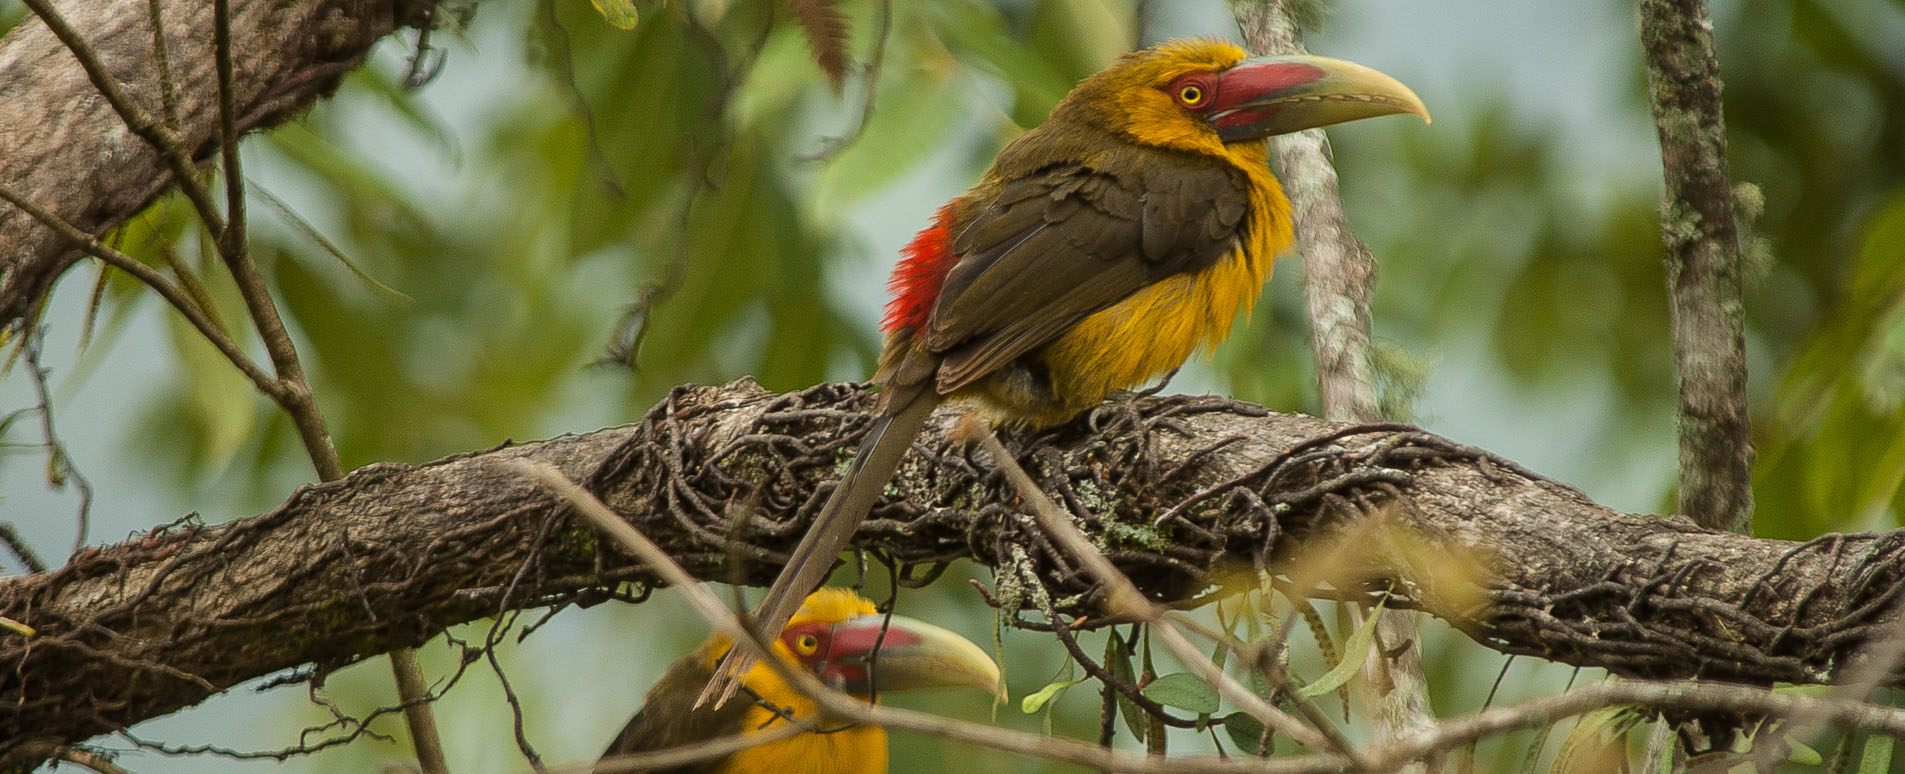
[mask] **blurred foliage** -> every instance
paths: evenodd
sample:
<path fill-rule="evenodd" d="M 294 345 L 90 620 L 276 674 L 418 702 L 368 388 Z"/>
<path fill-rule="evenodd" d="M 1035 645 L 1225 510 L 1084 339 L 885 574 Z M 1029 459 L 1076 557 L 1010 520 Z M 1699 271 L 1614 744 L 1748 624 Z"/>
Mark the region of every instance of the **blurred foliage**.
<path fill-rule="evenodd" d="M 1898 527 L 1905 500 L 1905 389 L 1901 389 L 1905 297 L 1905 73 L 1898 61 L 1899 38 L 1881 32 L 1905 21 L 1905 7 L 1886 2 L 1820 3 L 1809 0 L 1749 0 L 1736 11 L 1739 23 L 1722 28 L 1721 41 L 1734 177 L 1763 186 L 1766 205 L 1756 232 L 1770 241 L 1776 261 L 1747 304 L 1760 339 L 1767 350 L 1765 384 L 1777 386 L 1755 415 L 1760 457 L 1754 478 L 1761 534 L 1801 539 L 1834 530 Z"/>
<path fill-rule="evenodd" d="M 448 71 L 422 90 L 405 90 L 408 41 L 391 41 L 304 120 L 246 143 L 255 249 L 296 333 L 345 465 L 422 459 L 638 418 L 666 389 L 753 375 L 771 390 L 870 374 L 882 284 L 894 250 L 939 204 L 971 183 L 1000 147 L 1144 33 L 1134 0 L 848 0 L 845 89 L 836 92 L 816 65 L 808 32 L 768 0 L 635 0 L 626 32 L 604 22 L 598 4 L 558 0 L 482 7 L 472 25 L 435 31 Z M 1758 464 L 1759 532 L 1772 537 L 1897 526 L 1905 482 L 1905 70 L 1896 33 L 1905 9 L 1892 0 L 1742 0 L 1715 10 L 1734 177 L 1755 185 L 1764 200 L 1743 214 L 1754 263 L 1747 304 Z M 1384 271 L 1374 307 L 1390 407 L 1408 417 L 1415 399 L 1448 405 L 1468 398 L 1428 395 L 1441 350 L 1473 346 L 1485 354 L 1488 381 L 1572 396 L 1584 386 L 1612 394 L 1616 409 L 1579 433 L 1597 440 L 1585 467 L 1621 471 L 1635 439 L 1673 436 L 1671 351 L 1650 157 L 1632 157 L 1648 174 L 1583 181 L 1577 147 L 1529 111 L 1481 87 L 1435 104 L 1439 127 L 1453 114 L 1467 132 L 1372 124 L 1337 133 L 1337 159 L 1358 230 Z M 311 473 L 287 421 L 182 324 L 167 316 L 164 357 L 178 366 L 124 399 L 142 401 L 144 419 L 124 436 L 139 470 L 206 502 L 208 521 L 272 506 Z M 1286 261 L 1248 323 L 1209 364 L 1192 365 L 1196 385 L 1284 409 L 1315 411 L 1297 261 Z M 170 197 L 114 236 L 129 253 L 192 279 L 250 352 L 243 306 L 186 209 Z M 601 669 L 635 648 L 658 669 L 701 631 L 638 635 L 629 610 L 595 614 L 566 634 L 539 636 L 503 651 L 512 674 L 532 675 L 580 652 Z M 621 718 L 594 719 L 589 706 L 634 706 L 635 681 L 589 686 L 574 700 L 556 688 L 518 687 L 531 707 L 579 707 L 530 720 L 562 755 L 591 754 Z M 1481 706 L 1493 656 L 1433 625 L 1425 638 L 1438 706 L 1447 713 Z M 452 748 L 491 769 L 518 765 L 492 714 L 499 690 L 477 684 L 470 708 L 445 712 Z M 1048 636 L 1011 632 L 1005 651 L 1014 697 L 1034 691 L 1061 668 Z M 109 350 L 151 299 L 135 283 L 109 275 L 91 352 Z M 1072 691 L 1045 706 L 1058 734 L 1091 739 L 1097 728 L 1097 691 Z M 1542 756 L 1546 737 L 1532 731 L 1481 745 L 1483 759 L 1507 768 Z M 1647 122 L 1639 61 L 1604 75 L 1622 86 L 1620 127 Z M 895 770 L 933 770 L 954 748 L 928 739 L 895 745 Z M 355 670 L 331 686 L 351 708 L 386 702 L 380 677 Z M 955 588 L 908 596 L 908 609 L 939 604 L 969 622 L 987 615 Z M 1045 771 L 1038 763 L 957 748 L 988 770 Z M 1400 60 L 1453 58 L 1470 43 L 1424 40 Z M 319 767 L 361 770 L 383 753 L 353 748 Z M 1557 688 L 1567 669 L 1541 672 L 1517 696 Z M 1570 755 L 1606 741 L 1594 722 L 1569 743 Z M 1145 20 L 1195 5 L 1145 3 Z M 536 651 L 540 636 L 568 637 L 559 652 Z M 999 712 L 1000 722 L 1036 728 L 1041 719 Z M 161 523 L 174 513 L 132 514 L 136 524 Z M 0 30 L 22 14 L 0 0 Z M 437 653 L 432 674 L 454 667 L 453 655 Z M 987 717 L 983 703 L 959 706 L 969 717 Z M 114 363 L 84 366 L 115 379 Z M 1307 675 L 1329 669 L 1313 652 Z"/>

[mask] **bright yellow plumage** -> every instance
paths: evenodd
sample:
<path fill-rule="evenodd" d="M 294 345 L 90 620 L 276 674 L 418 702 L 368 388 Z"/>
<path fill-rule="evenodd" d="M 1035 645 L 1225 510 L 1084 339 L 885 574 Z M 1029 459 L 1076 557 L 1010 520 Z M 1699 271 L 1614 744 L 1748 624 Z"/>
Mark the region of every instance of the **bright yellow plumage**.
<path fill-rule="evenodd" d="M 828 724 L 842 729 L 820 734 L 807 733 L 744 750 L 732 756 L 717 770 L 718 774 L 764 774 L 775 771 L 790 774 L 882 774 L 887 771 L 887 743 L 885 731 L 876 727 L 854 726 L 849 728 L 837 722 Z M 846 589 L 824 588 L 812 593 L 788 625 L 790 629 L 813 623 L 835 623 L 878 612 L 873 603 Z M 791 714 L 796 721 L 819 720 L 820 710 L 814 702 L 788 685 L 773 669 L 762 663 L 752 664 L 742 683 L 761 700 Z M 752 731 L 764 731 L 786 721 L 758 701 L 749 706 L 742 728 Z M 710 674 L 731 643 L 725 635 L 717 635 L 699 652 Z M 799 663 L 788 644 L 778 639 L 772 643 L 775 653 L 791 666 Z"/>
<path fill-rule="evenodd" d="M 726 758 L 658 770 L 651 774 L 876 774 L 887 771 L 886 732 L 873 726 L 856 726 L 823 715 L 818 705 L 765 664 L 755 663 L 741 677 L 745 691 L 722 706 L 695 703 L 719 660 L 731 650 L 732 640 L 719 633 L 677 662 L 649 693 L 644 705 L 605 753 L 605 757 L 660 751 L 726 737 L 756 734 L 797 724 L 809 731 L 742 750 Z M 950 631 L 905 617 L 880 615 L 872 603 L 847 589 L 816 590 L 769 645 L 785 666 L 814 675 L 823 682 L 866 700 L 874 687 L 883 692 L 938 687 L 974 686 L 996 691 L 999 677 L 995 664 L 976 646 Z"/>
<path fill-rule="evenodd" d="M 1056 394 L 1072 398 L 1055 410 L 1041 411 L 1024 418 L 1028 425 L 1061 424 L 1117 391 L 1145 384 L 1180 366 L 1201 344 L 1207 353 L 1228 336 L 1238 314 L 1248 315 L 1271 273 L 1273 261 L 1292 242 L 1288 203 L 1265 163 L 1266 148 L 1261 144 L 1233 147 L 1219 145 L 1225 157 L 1251 178 L 1248 224 L 1235 249 L 1202 273 L 1174 275 L 1138 291 L 1128 298 L 1081 321 L 1046 348 L 1044 359 Z"/>

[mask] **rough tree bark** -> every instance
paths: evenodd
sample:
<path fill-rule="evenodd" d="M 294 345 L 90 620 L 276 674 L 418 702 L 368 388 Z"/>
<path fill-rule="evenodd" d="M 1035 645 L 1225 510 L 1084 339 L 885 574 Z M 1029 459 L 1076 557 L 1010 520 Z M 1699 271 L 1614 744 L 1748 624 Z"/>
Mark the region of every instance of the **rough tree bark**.
<path fill-rule="evenodd" d="M 426 640 L 448 626 L 515 608 L 590 597 L 621 581 L 648 582 L 648 574 L 611 552 L 536 486 L 500 471 L 494 460 L 531 457 L 549 462 L 592 489 L 701 578 L 768 583 L 863 434 L 872 396 L 848 384 L 773 395 L 744 380 L 724 387 L 681 387 L 637 425 L 459 456 L 424 465 L 374 464 L 333 483 L 302 488 L 273 512 L 210 528 L 187 522 L 84 553 L 56 572 L 0 580 L 0 614 L 38 628 L 37 637 L 0 632 L 0 771 L 32 767 L 47 749 L 192 704 L 245 680 L 308 663 L 321 670 Z M 1275 564 L 1377 520 L 1409 530 L 1441 566 L 1454 554 L 1475 556 L 1482 596 L 1418 593 L 1414 602 L 1491 647 L 1641 676 L 1814 683 L 1829 680 L 1885 621 L 1905 579 L 1905 532 L 1830 536 L 1803 545 L 1706 530 L 1683 518 L 1619 513 L 1511 463 L 1402 425 L 1353 426 L 1212 398 L 1173 398 L 1104 411 L 1099 434 L 1072 426 L 1014 444 L 1030 472 L 1080 516 L 1119 568 L 1159 599 L 1185 600 L 1256 565 Z M 1091 606 L 1088 580 L 1042 541 L 983 460 L 947 439 L 945 411 L 915 445 L 889 498 L 862 527 L 855 543 L 919 570 L 966 557 L 1001 568 L 1000 577 L 1036 577 L 1075 611 Z M 1361 557 L 1408 593 L 1437 591 L 1438 573 L 1413 573 L 1407 556 Z"/>
<path fill-rule="evenodd" d="M 151 145 L 131 131 L 97 90 L 72 53 L 36 18 L 28 18 L 0 41 L 0 183 L 89 234 L 101 235 L 145 207 L 173 184 L 171 171 Z M 232 33 L 238 127 L 242 131 L 280 124 L 335 88 L 344 74 L 357 67 L 375 41 L 398 27 L 426 25 L 433 0 L 254 0 L 234 4 Z M 208 160 L 217 149 L 218 123 L 216 76 L 212 51 L 212 3 L 166 0 L 160 3 L 178 106 L 180 144 L 197 160 Z M 152 117 L 163 116 L 160 84 L 154 65 L 154 41 L 147 0 L 65 1 L 55 5 L 98 55 L 120 86 Z M 17 208 L 0 204 L 0 328 L 30 315 L 53 281 L 80 256 L 69 244 Z"/>
<path fill-rule="evenodd" d="M 1661 208 L 1661 235 L 1666 250 L 1679 390 L 1679 512 L 1709 527 L 1750 532 L 1752 516 L 1751 470 L 1753 458 L 1746 392 L 1747 375 L 1743 335 L 1742 266 L 1728 170 L 1718 64 L 1713 51 L 1711 24 L 1704 0 L 1640 0 L 1640 38 L 1646 56 L 1650 98 L 1661 149 L 1666 189 Z"/>

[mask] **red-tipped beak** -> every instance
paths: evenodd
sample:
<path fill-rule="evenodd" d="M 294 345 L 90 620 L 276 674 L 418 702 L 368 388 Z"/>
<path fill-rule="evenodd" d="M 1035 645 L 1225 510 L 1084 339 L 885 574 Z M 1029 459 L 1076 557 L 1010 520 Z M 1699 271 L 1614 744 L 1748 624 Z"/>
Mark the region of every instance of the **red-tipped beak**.
<path fill-rule="evenodd" d="M 1217 94 L 1206 116 L 1225 143 L 1258 140 L 1270 136 L 1382 115 L 1413 114 L 1430 121 L 1427 109 L 1413 91 L 1395 79 L 1379 71 L 1345 60 L 1307 55 L 1290 55 L 1247 59 L 1219 75 Z"/>

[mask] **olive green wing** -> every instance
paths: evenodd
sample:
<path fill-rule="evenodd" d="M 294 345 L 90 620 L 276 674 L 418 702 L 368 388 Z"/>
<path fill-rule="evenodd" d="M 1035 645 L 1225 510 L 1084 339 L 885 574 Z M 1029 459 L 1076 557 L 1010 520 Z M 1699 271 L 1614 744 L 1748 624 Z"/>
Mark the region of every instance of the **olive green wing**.
<path fill-rule="evenodd" d="M 672 748 L 739 734 L 750 702 L 744 696 L 731 699 L 718 708 L 708 705 L 696 708 L 694 703 L 712 676 L 707 655 L 698 650 L 677 661 L 649 691 L 643 705 L 604 753 L 602 758 Z M 717 759 L 655 771 L 651 774 L 715 774 L 722 761 Z"/>
<path fill-rule="evenodd" d="M 1234 248 L 1247 211 L 1247 184 L 1240 172 L 1218 161 L 1160 151 L 1131 150 L 1092 163 L 1055 165 L 1006 183 L 955 232 L 952 248 L 961 257 L 949 272 L 924 333 L 927 349 L 943 355 L 937 377 L 938 392 L 949 393 L 1056 339 L 1077 322 L 1168 276 L 1209 268 Z"/>

